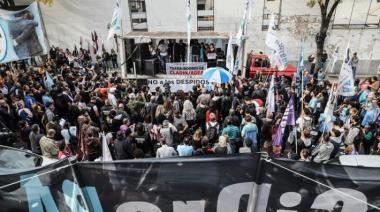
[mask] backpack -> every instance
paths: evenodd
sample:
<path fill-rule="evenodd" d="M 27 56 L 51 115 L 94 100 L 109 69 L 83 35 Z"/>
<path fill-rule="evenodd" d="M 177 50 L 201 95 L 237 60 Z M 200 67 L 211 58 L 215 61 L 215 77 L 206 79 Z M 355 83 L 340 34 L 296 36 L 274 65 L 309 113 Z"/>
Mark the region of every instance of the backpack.
<path fill-rule="evenodd" d="M 356 128 L 360 131 L 359 132 L 358 134 L 354 139 L 354 143 L 356 144 L 360 144 L 364 139 L 364 135 L 363 131 L 358 127 L 353 127 Z"/>
<path fill-rule="evenodd" d="M 196 109 L 196 116 L 198 120 L 206 120 L 206 114 L 207 108 L 203 108 L 199 107 Z"/>
<path fill-rule="evenodd" d="M 69 143 L 75 146 L 78 144 L 78 140 L 77 136 L 71 134 L 70 129 L 68 129 L 69 139 Z"/>
<path fill-rule="evenodd" d="M 46 113 L 47 112 L 45 112 L 42 117 L 41 119 L 41 123 L 45 128 L 48 123 L 48 119 Z"/>
<path fill-rule="evenodd" d="M 211 124 L 209 123 L 207 123 L 208 129 L 206 133 L 207 138 L 208 138 L 210 143 L 215 143 L 217 141 L 218 137 L 218 130 L 217 128 L 218 124 L 214 125 L 216 126 L 211 126 Z"/>

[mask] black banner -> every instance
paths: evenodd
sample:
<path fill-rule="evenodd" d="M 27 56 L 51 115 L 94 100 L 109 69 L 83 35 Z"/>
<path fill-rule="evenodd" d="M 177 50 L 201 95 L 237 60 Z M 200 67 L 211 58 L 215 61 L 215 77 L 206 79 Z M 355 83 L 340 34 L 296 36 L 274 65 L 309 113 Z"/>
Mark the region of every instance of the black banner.
<path fill-rule="evenodd" d="M 260 155 L 249 156 L 231 157 L 155 159 L 120 161 L 109 163 L 78 163 L 71 165 L 67 160 L 45 167 L 31 171 L 15 174 L 0 174 L 0 203 L 1 211 L 90 211 L 165 212 L 194 212 L 213 211 L 220 212 L 243 211 L 353 211 L 357 212 L 368 211 L 377 211 L 380 204 L 380 169 L 375 168 L 349 167 L 330 165 L 322 165 L 305 162 L 260 159 Z"/>

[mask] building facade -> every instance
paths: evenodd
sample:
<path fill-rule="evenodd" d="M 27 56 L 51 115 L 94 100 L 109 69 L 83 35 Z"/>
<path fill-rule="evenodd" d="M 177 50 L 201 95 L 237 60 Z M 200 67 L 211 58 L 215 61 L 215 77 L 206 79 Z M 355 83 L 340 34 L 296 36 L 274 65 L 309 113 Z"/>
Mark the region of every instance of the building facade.
<path fill-rule="evenodd" d="M 270 14 L 274 13 L 279 30 L 278 34 L 286 43 L 289 60 L 292 64 L 296 63 L 302 37 L 305 39 L 305 58 L 316 51 L 315 37 L 319 30 L 320 16 L 320 10 L 318 4 L 311 8 L 306 5 L 306 0 L 252 0 L 252 17 L 248 23 L 245 53 L 261 51 L 268 54 L 270 53 L 264 42 Z M 342 0 L 334 15 L 325 44 L 325 48 L 330 55 L 339 47 L 338 58 L 341 58 L 349 40 L 352 51 L 357 52 L 360 60 L 358 72 L 364 74 L 371 74 L 377 71 L 380 61 L 380 0 Z M 40 5 L 42 15 L 49 43 L 53 45 L 71 49 L 78 45 L 81 37 L 83 41 L 83 47 L 87 49 L 91 42 L 91 32 L 96 31 L 100 42 L 108 50 L 117 48 L 119 44 L 113 39 L 107 40 L 108 28 L 115 4 L 113 0 L 109 1 L 99 0 L 64 0 L 55 2 L 52 6 Z M 145 42 L 150 41 L 150 33 L 163 38 L 172 38 L 175 33 L 184 35 L 187 29 L 186 20 L 186 8 L 187 0 L 121 0 L 122 13 L 123 37 L 127 37 L 132 33 L 136 35 L 148 35 L 135 38 L 135 42 Z M 242 17 L 246 0 L 191 0 L 192 28 L 193 35 L 207 35 L 202 37 L 206 43 L 215 43 L 218 48 L 225 49 L 229 33 L 236 34 Z M 34 0 L 15 0 L 16 5 L 27 5 Z M 338 73 L 340 64 L 338 60 L 334 69 Z M 221 34 L 226 36 L 216 36 Z M 121 57 L 126 56 L 121 53 Z"/>
<path fill-rule="evenodd" d="M 270 50 L 265 45 L 265 37 L 271 13 L 274 14 L 279 29 L 278 33 L 287 45 L 288 58 L 291 63 L 295 63 L 297 59 L 302 37 L 305 41 L 305 57 L 316 52 L 315 39 L 320 27 L 320 10 L 318 4 L 311 8 L 306 5 L 306 1 L 294 0 L 252 0 L 252 17 L 249 21 L 247 29 L 246 53 L 252 51 L 257 52 L 261 51 L 269 54 Z M 352 52 L 359 52 L 360 64 L 359 72 L 364 74 L 376 72 L 380 62 L 380 0 L 343 0 L 334 14 L 325 44 L 325 48 L 328 54 L 332 55 L 337 47 L 340 48 L 336 57 L 341 58 L 349 40 Z M 150 33 L 158 33 L 167 34 L 170 39 L 170 32 L 186 32 L 187 28 L 186 21 L 186 0 L 129 0 L 124 2 L 124 8 L 129 8 L 124 12 L 126 33 L 131 32 L 140 32 L 148 37 Z M 204 31 L 223 33 L 236 33 L 243 15 L 244 7 L 246 0 L 190 0 L 192 15 L 192 33 L 198 33 Z M 224 49 L 228 39 L 214 39 L 210 37 L 207 41 L 215 43 L 217 47 Z M 334 71 L 340 69 L 338 61 Z"/>

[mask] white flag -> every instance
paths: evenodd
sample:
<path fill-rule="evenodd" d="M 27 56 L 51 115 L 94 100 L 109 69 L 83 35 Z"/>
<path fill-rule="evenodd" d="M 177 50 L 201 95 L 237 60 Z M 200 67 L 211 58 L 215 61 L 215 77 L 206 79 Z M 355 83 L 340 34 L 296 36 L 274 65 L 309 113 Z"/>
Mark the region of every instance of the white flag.
<path fill-rule="evenodd" d="M 279 70 L 283 70 L 287 67 L 288 63 L 287 55 L 285 45 L 281 39 L 277 36 L 275 23 L 274 19 L 274 15 L 272 14 L 267 33 L 265 42 L 268 47 L 273 50 L 274 50 L 273 56 L 276 57 L 276 61 L 279 63 L 275 65 L 277 65 Z"/>
<path fill-rule="evenodd" d="M 251 20 L 252 16 L 252 0 L 248 0 L 248 18 L 247 16 L 248 20 Z"/>
<path fill-rule="evenodd" d="M 109 30 L 107 39 L 109 40 L 111 38 L 116 34 L 119 35 L 121 34 L 121 19 L 120 4 L 120 0 L 116 0 L 116 6 L 113 13 L 112 20 L 110 25 L 110 29 Z"/>
<path fill-rule="evenodd" d="M 275 111 L 275 100 L 274 83 L 274 75 L 271 76 L 271 81 L 269 89 L 267 96 L 266 103 L 267 117 L 268 115 L 268 114 L 276 112 Z"/>
<path fill-rule="evenodd" d="M 101 133 L 102 139 L 102 161 L 113 161 L 108 145 L 105 134 L 103 133 L 105 132 Z"/>
<path fill-rule="evenodd" d="M 245 38 L 246 29 L 247 21 L 247 17 L 249 10 L 248 12 L 249 6 L 249 0 L 247 0 L 246 3 L 245 9 L 243 15 L 243 17 L 240 24 L 239 30 L 236 36 L 236 41 L 238 46 L 240 47 L 242 45 L 243 41 Z"/>
<path fill-rule="evenodd" d="M 227 48 L 226 63 L 226 68 L 231 72 L 233 72 L 234 68 L 234 55 L 232 43 L 232 35 L 230 32 L 230 35 Z"/>
<path fill-rule="evenodd" d="M 339 81 L 338 90 L 339 94 L 343 96 L 351 96 L 355 95 L 355 91 L 353 74 L 352 69 L 350 58 L 350 51 L 349 44 L 348 44 L 343 61 L 339 77 Z"/>
<path fill-rule="evenodd" d="M 324 112 L 325 118 L 325 123 L 326 129 L 323 130 L 329 131 L 332 129 L 333 125 L 332 119 L 334 110 L 336 103 L 336 93 L 333 91 L 334 87 L 334 83 L 332 87 L 333 88 L 331 88 L 327 104 L 326 105 Z"/>
<path fill-rule="evenodd" d="M 239 69 L 240 63 L 240 56 L 241 56 L 243 51 L 242 48 L 243 42 L 246 38 L 246 34 L 247 22 L 248 16 L 251 11 L 249 11 L 250 5 L 250 0 L 247 0 L 245 5 L 245 9 L 243 15 L 243 17 L 240 24 L 239 30 L 236 36 L 236 42 L 238 46 L 238 51 L 236 56 L 236 60 L 234 62 L 234 67 L 232 72 L 235 76 L 237 74 Z"/>

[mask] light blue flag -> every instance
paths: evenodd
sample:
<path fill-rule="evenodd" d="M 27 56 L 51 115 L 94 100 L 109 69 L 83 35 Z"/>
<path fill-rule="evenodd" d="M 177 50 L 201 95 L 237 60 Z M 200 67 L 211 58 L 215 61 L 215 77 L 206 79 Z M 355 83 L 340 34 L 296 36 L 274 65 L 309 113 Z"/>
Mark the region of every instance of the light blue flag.
<path fill-rule="evenodd" d="M 121 33 L 121 17 L 120 4 L 120 0 L 116 0 L 116 3 L 112 18 L 108 34 L 107 38 L 108 40 L 114 36 L 116 33 L 116 35 L 120 35 Z"/>
<path fill-rule="evenodd" d="M 49 74 L 48 71 L 45 71 L 46 79 L 46 84 L 49 91 L 51 90 L 53 85 L 54 85 L 54 81 L 53 80 Z"/>
<path fill-rule="evenodd" d="M 348 43 L 342 65 L 341 70 L 339 77 L 338 91 L 341 96 L 354 96 L 355 94 L 355 90 L 353 74 L 350 57 L 350 43 Z"/>
<path fill-rule="evenodd" d="M 304 88 L 301 88 L 301 77 L 302 77 L 304 66 L 304 43 L 302 42 L 299 56 L 298 61 L 297 67 L 297 71 L 295 75 L 296 90 L 296 94 L 298 98 L 299 97 L 301 92 L 302 91 L 300 90 Z"/>

